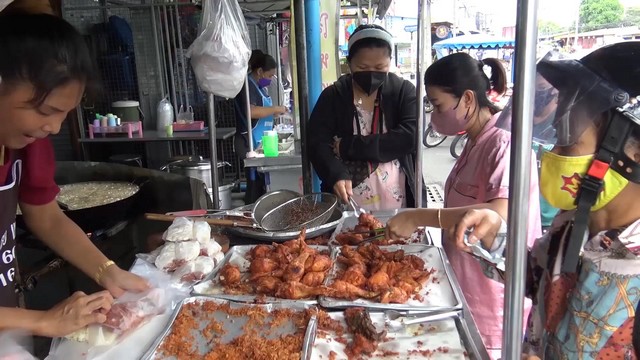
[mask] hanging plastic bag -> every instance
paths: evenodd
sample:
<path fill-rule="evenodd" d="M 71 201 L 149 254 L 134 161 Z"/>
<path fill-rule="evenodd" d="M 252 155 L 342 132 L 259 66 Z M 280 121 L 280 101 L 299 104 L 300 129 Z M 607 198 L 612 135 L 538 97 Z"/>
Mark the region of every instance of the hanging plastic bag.
<path fill-rule="evenodd" d="M 187 54 L 191 61 L 199 86 L 203 91 L 226 98 L 233 98 L 240 92 L 247 76 L 248 61 L 251 54 L 251 44 L 244 16 L 237 0 L 204 0 L 203 15 L 200 27 L 200 34 L 189 48 Z"/>
<path fill-rule="evenodd" d="M 0 331 L 0 360 L 37 360 L 27 349 L 31 349 L 31 336 L 27 333 L 16 331 Z"/>

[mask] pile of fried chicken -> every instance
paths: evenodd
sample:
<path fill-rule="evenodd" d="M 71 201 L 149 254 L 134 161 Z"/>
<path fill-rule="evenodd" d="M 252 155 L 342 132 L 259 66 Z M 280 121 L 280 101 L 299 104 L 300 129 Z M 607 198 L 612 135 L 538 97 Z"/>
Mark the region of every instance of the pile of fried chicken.
<path fill-rule="evenodd" d="M 337 261 L 336 277 L 328 287 L 324 285 L 326 277 L 333 266 L 333 262 L 328 253 L 323 253 L 305 243 L 305 231 L 303 230 L 298 238 L 281 244 L 257 245 L 249 253 L 250 266 L 248 274 L 243 274 L 238 266 L 228 263 L 221 268 L 218 279 L 226 294 L 250 294 L 270 296 L 287 299 L 302 299 L 321 296 L 351 300 L 360 298 L 383 303 L 405 303 L 413 296 L 417 295 L 434 271 L 425 269 L 425 262 L 416 255 L 406 255 L 404 250 L 388 251 L 383 250 L 377 245 L 368 243 L 357 247 L 342 246 Z"/>
<path fill-rule="evenodd" d="M 308 246 L 305 241 L 305 232 L 303 229 L 298 239 L 288 241 L 281 244 L 263 245 L 258 245 L 252 249 L 249 255 L 250 264 L 248 276 L 243 276 L 238 266 L 227 264 L 220 270 L 220 283 L 224 286 L 226 294 L 254 294 L 278 297 L 288 299 L 301 299 L 329 294 L 330 289 L 322 285 L 328 272 L 332 266 L 332 261 L 328 253 L 322 253 L 315 249 Z"/>
<path fill-rule="evenodd" d="M 330 286 L 332 290 L 331 297 L 342 298 L 352 300 L 358 298 L 367 299 L 381 303 L 405 303 L 413 296 L 417 296 L 435 270 L 425 270 L 425 262 L 416 255 L 406 255 L 404 250 L 386 251 L 374 244 L 365 244 L 356 248 L 346 246 L 342 246 L 337 260 L 339 268 L 336 279 Z"/>
<path fill-rule="evenodd" d="M 335 240 L 341 245 L 358 245 L 367 240 L 373 240 L 370 242 L 380 245 L 405 244 L 407 240 L 392 240 L 377 236 L 385 226 L 384 224 L 373 215 L 368 213 L 361 213 L 358 219 L 358 224 L 351 230 L 343 231 L 335 236 Z"/>

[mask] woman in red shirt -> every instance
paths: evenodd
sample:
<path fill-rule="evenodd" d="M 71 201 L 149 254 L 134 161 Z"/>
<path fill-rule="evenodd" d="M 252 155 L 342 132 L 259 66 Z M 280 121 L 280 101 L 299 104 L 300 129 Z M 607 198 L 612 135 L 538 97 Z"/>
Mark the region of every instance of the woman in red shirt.
<path fill-rule="evenodd" d="M 57 133 L 68 113 L 78 105 L 94 72 L 92 59 L 83 38 L 70 24 L 52 15 L 0 14 L 0 275 L 0 330 L 19 329 L 28 331 L 36 335 L 52 337 L 66 335 L 89 324 L 105 322 L 105 313 L 115 298 L 127 291 L 144 291 L 148 286 L 145 280 L 118 267 L 95 247 L 80 228 L 61 211 L 55 200 L 59 190 L 54 181 L 54 163 L 53 150 L 48 135 Z M 28 227 L 40 240 L 80 270 L 93 278 L 107 290 L 89 295 L 78 292 L 46 312 L 18 308 L 14 279 L 16 270 L 15 247 L 15 220 L 18 203 Z"/>

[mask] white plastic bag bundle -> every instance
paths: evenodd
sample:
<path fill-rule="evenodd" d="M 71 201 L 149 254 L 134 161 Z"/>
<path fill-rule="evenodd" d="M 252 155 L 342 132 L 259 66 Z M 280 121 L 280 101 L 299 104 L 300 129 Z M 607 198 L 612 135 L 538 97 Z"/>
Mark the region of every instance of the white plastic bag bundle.
<path fill-rule="evenodd" d="M 37 360 L 27 349 L 31 349 L 31 337 L 29 334 L 18 331 L 8 330 L 0 331 L 0 360 Z"/>
<path fill-rule="evenodd" d="M 193 223 L 193 239 L 197 241 L 201 244 L 208 244 L 211 240 L 211 228 L 209 224 L 204 221 L 198 220 Z"/>
<path fill-rule="evenodd" d="M 187 218 L 183 217 L 179 217 L 174 220 L 167 230 L 163 233 L 163 240 L 168 241 L 185 241 L 193 239 L 194 225 L 193 221 Z"/>
<path fill-rule="evenodd" d="M 226 98 L 234 98 L 240 91 L 245 81 L 251 50 L 250 40 L 244 16 L 237 0 L 204 0 L 202 23 L 200 25 L 200 33 L 188 50 L 187 56 L 191 58 L 191 64 L 194 70 L 199 87 L 206 92 Z"/>

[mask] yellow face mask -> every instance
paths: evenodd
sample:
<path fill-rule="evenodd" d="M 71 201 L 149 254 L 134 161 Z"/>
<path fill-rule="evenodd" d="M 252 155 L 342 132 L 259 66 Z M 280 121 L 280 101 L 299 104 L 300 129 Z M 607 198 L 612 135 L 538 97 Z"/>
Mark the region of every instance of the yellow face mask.
<path fill-rule="evenodd" d="M 581 182 L 587 171 L 594 157 L 593 155 L 572 157 L 562 156 L 550 152 L 546 152 L 541 156 L 540 190 L 543 196 L 549 203 L 553 207 L 564 210 L 571 210 L 576 208 L 575 202 Z M 596 203 L 592 206 L 591 211 L 597 211 L 605 206 L 621 192 L 629 181 L 613 170 L 609 169 L 606 173 L 603 180 L 604 184 L 603 188 L 598 197 Z"/>

